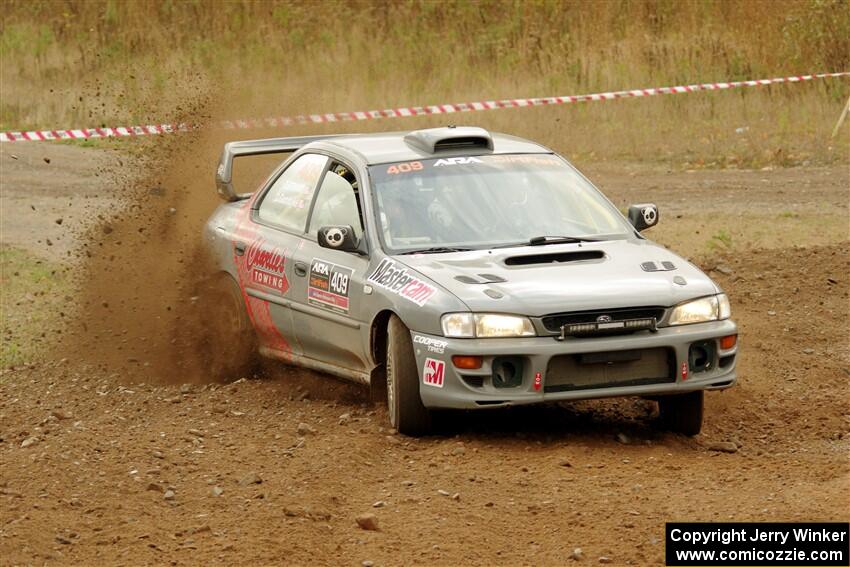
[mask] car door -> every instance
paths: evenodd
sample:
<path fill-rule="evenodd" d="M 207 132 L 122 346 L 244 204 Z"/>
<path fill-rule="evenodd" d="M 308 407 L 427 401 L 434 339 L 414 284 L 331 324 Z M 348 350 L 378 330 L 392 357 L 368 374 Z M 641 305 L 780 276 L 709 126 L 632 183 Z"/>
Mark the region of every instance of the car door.
<path fill-rule="evenodd" d="M 256 330 L 261 347 L 283 357 L 302 354 L 303 350 L 297 342 L 291 308 L 293 270 L 292 265 L 293 255 L 305 230 L 311 202 L 317 185 L 326 168 L 328 157 L 308 153 L 298 157 L 279 174 L 246 213 L 249 218 L 244 219 L 234 234 L 234 253 L 240 285 L 243 290 L 249 315 Z"/>
<path fill-rule="evenodd" d="M 293 317 L 295 332 L 306 356 L 320 362 L 355 371 L 365 371 L 368 364 L 363 329 L 367 319 L 363 306 L 363 288 L 368 266 L 368 258 L 363 255 L 320 247 L 316 237 L 319 227 L 335 225 L 351 225 L 357 238 L 363 237 L 363 224 L 358 181 L 352 170 L 340 161 L 332 159 L 315 196 L 306 233 L 294 254 Z"/>

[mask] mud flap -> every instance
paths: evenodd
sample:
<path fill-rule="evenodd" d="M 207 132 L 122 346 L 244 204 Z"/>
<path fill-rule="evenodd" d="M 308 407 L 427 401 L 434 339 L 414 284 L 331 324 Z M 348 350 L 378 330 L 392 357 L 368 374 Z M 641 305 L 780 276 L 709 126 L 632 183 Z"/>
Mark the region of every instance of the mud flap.
<path fill-rule="evenodd" d="M 370 382 L 369 387 L 370 401 L 376 405 L 386 405 L 387 401 L 387 379 L 385 366 L 382 363 L 374 367 L 370 374 Z"/>

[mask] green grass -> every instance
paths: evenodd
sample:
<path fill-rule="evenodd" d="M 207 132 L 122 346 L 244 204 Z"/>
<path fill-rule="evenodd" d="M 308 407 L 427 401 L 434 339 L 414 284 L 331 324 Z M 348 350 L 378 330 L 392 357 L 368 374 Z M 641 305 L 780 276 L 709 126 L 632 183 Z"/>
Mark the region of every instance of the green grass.
<path fill-rule="evenodd" d="M 721 229 L 712 236 L 707 245 L 710 250 L 715 251 L 725 251 L 731 249 L 733 244 L 733 239 L 730 233 L 725 229 Z"/>
<path fill-rule="evenodd" d="M 49 350 L 49 346 L 57 337 L 63 325 L 63 320 L 72 289 L 71 281 L 64 266 L 38 257 L 27 251 L 3 245 L 0 249 L 0 336 L 0 369 L 38 360 Z"/>
<path fill-rule="evenodd" d="M 787 248 L 795 246 L 825 246 L 847 241 L 847 215 L 840 212 L 802 212 L 792 217 L 774 213 L 761 214 L 747 210 L 742 217 L 738 212 L 722 213 L 718 212 L 707 217 L 702 213 L 685 213 L 679 218 L 663 217 L 659 225 L 646 233 L 648 237 L 687 257 L 722 256 L 757 249 Z"/>

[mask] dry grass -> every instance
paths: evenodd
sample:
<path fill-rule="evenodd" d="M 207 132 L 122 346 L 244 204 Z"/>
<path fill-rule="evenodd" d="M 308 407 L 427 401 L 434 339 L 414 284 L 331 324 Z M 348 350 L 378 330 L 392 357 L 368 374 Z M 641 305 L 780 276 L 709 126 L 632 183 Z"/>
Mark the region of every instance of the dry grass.
<path fill-rule="evenodd" d="M 90 0 L 86 2 L 51 0 L 4 0 L 0 47 L 2 94 L 0 128 L 110 125 L 164 120 L 174 116 L 233 117 L 281 115 L 526 96 L 573 94 L 628 88 L 764 77 L 847 69 L 850 17 L 844 0 L 736 0 L 732 1 L 646 0 L 454 2 L 331 2 Z M 539 139 L 575 158 L 660 160 L 690 167 L 779 165 L 847 160 L 848 127 L 834 140 L 829 134 L 850 91 L 850 80 L 836 79 L 802 84 L 544 108 L 455 115 L 452 122 L 474 123 Z M 405 128 L 446 122 L 444 117 L 333 126 L 338 130 Z"/>

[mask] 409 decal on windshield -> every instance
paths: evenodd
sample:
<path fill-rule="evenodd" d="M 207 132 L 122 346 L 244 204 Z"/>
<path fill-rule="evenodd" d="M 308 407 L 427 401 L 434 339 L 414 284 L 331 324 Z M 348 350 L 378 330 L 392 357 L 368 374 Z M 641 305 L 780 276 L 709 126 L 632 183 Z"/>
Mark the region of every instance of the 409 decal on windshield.
<path fill-rule="evenodd" d="M 419 171 L 423 169 L 423 164 L 419 161 L 414 161 L 412 162 L 402 163 L 390 165 L 385 173 L 389 174 L 393 174 L 408 173 L 414 171 Z"/>

